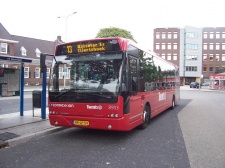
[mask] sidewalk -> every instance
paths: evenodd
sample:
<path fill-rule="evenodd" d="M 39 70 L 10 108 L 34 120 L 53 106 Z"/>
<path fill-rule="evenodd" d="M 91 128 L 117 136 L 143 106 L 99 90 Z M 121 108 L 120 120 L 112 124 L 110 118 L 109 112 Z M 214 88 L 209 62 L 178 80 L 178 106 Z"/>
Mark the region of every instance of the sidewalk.
<path fill-rule="evenodd" d="M 34 108 L 34 117 L 33 114 L 33 110 L 25 111 L 24 112 L 24 116 L 20 116 L 20 112 L 18 112 L 7 114 L 0 115 L 0 148 L 9 146 L 11 142 L 12 143 L 23 138 L 30 137 L 43 132 L 50 130 L 56 129 L 56 127 L 50 125 L 48 118 L 48 114 L 49 112 L 47 107 L 46 110 L 46 119 L 42 119 L 41 112 L 41 108 Z M 24 88 L 24 92 L 34 92 L 32 91 L 37 90 L 41 91 L 42 90 L 42 86 L 25 86 Z M 12 96 L 8 97 L 0 97 L 0 101 L 1 99 L 3 100 L 18 99 L 21 97 L 19 96 Z M 28 95 L 24 95 L 24 98 L 32 98 L 32 94 Z"/>
<path fill-rule="evenodd" d="M 37 135 L 38 134 L 58 128 L 50 125 L 48 117 L 48 109 L 46 109 L 46 119 L 42 119 L 41 114 L 41 109 L 34 109 L 34 117 L 33 114 L 33 110 L 25 111 L 24 112 L 24 116 L 20 116 L 20 112 L 13 113 L 0 115 L 0 148 L 9 146 L 10 144 L 15 142 L 21 139 L 26 138 Z"/>

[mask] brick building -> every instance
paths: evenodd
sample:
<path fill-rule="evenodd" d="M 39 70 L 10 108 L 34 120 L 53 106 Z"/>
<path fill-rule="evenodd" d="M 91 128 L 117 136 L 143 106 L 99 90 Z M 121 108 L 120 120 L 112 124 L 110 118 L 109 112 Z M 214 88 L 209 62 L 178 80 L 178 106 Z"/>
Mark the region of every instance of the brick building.
<path fill-rule="evenodd" d="M 10 34 L 0 22 L 0 56 L 3 58 L 10 57 L 10 59 L 14 59 L 12 58 L 19 59 L 28 59 L 28 58 L 33 60 L 32 63 L 25 63 L 24 66 L 24 79 L 25 85 L 40 85 L 42 81 L 41 77 L 40 68 L 40 53 L 45 53 L 54 54 L 54 50 L 56 45 L 60 43 L 62 43 L 61 37 L 59 35 L 55 41 L 50 41 L 44 40 L 25 37 Z M 11 61 L 6 61 L 6 59 L 0 59 L 0 67 L 3 68 L 20 69 L 21 65 L 20 63 Z M 51 59 L 53 58 L 47 58 L 49 63 L 47 66 L 47 77 L 50 71 L 51 61 Z"/>
<path fill-rule="evenodd" d="M 197 81 L 202 82 L 209 81 L 210 75 L 213 74 L 225 72 L 225 27 L 212 27 L 198 28 L 187 26 L 183 28 L 154 28 L 154 52 L 158 53 L 161 57 L 179 66 L 181 79 L 181 84 L 188 84 L 193 81 Z"/>

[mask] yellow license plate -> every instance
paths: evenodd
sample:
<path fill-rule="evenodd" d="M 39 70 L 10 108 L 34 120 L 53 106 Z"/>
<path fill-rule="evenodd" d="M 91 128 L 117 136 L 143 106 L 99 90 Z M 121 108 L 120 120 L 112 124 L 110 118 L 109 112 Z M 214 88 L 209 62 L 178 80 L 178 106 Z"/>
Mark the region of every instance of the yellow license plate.
<path fill-rule="evenodd" d="M 86 121 L 74 120 L 73 124 L 74 122 L 74 125 L 85 126 L 89 126 L 89 121 Z"/>

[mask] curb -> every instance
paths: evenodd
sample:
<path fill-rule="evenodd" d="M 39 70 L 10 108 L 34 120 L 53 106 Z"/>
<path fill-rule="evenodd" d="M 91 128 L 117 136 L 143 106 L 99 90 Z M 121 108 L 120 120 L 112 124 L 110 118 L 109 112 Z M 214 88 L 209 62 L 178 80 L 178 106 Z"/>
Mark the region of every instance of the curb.
<path fill-rule="evenodd" d="M 10 146 L 9 145 L 8 141 L 4 141 L 0 140 L 0 149 L 3 148 Z"/>
<path fill-rule="evenodd" d="M 27 134 L 19 136 L 19 137 L 7 140 L 7 146 L 4 147 L 14 146 L 22 141 L 25 141 L 30 139 L 36 137 L 43 135 L 47 133 L 52 133 L 60 131 L 65 129 L 67 128 L 61 127 L 51 127 L 53 128 L 49 128 L 39 131 L 38 131 L 34 133 Z"/>

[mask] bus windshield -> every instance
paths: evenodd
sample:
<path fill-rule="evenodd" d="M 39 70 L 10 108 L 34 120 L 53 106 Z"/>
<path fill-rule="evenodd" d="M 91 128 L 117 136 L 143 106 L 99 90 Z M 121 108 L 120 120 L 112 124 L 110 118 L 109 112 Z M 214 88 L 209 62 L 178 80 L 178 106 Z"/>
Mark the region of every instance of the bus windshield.
<path fill-rule="evenodd" d="M 66 55 L 60 56 L 55 56 L 55 60 L 53 61 L 53 65 L 52 81 L 50 84 L 52 91 L 63 91 L 70 92 L 68 91 L 85 92 L 96 92 L 107 93 L 112 92 L 115 96 L 118 92 L 119 86 L 119 82 L 122 60 L 122 53 L 105 53 L 83 54 Z"/>

